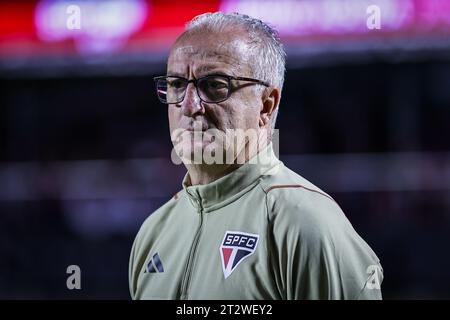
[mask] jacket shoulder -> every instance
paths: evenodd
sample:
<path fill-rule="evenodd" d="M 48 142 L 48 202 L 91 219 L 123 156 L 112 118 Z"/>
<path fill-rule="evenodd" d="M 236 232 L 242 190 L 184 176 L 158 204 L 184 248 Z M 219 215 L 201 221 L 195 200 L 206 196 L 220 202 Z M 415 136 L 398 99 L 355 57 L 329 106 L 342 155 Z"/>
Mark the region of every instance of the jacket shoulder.
<path fill-rule="evenodd" d="M 287 298 L 336 299 L 376 299 L 381 298 L 381 290 L 370 290 L 373 286 L 367 281 L 374 278 L 367 272 L 375 270 L 378 283 L 381 284 L 383 276 L 379 259 L 370 247 L 357 233 L 337 203 L 326 193 L 296 173 L 282 165 L 276 174 L 262 178 L 261 185 L 266 195 L 266 203 L 269 221 L 273 235 L 272 242 L 274 249 L 274 259 L 292 268 L 291 274 L 296 274 L 297 278 L 293 279 L 290 286 L 296 288 L 295 292 L 286 291 Z M 290 255 L 295 263 L 291 265 L 283 258 Z M 306 271 L 310 266 L 315 266 L 315 271 Z"/>
<path fill-rule="evenodd" d="M 266 195 L 266 203 L 269 221 L 279 228 L 285 231 L 291 231 L 309 239 L 313 241 L 323 240 L 323 238 L 332 238 L 341 231 L 349 231 L 354 229 L 340 207 L 332 197 L 322 190 L 298 174 L 281 164 L 279 171 L 270 176 L 262 177 L 261 186 Z"/>
<path fill-rule="evenodd" d="M 320 203 L 323 205 L 330 205 L 340 210 L 337 204 L 331 196 L 309 181 L 282 164 L 279 165 L 277 169 L 270 174 L 262 177 L 260 184 L 261 187 L 265 193 L 267 198 L 272 199 L 280 199 L 287 206 L 295 206 L 300 204 L 304 205 L 308 205 L 308 201 L 313 201 L 315 206 Z"/>
<path fill-rule="evenodd" d="M 183 189 L 182 191 L 177 192 L 174 196 L 147 217 L 142 224 L 135 238 L 134 244 L 135 250 L 139 252 L 141 248 L 141 243 L 146 242 L 145 239 L 149 234 L 148 230 L 152 229 L 157 228 L 163 224 L 170 218 L 170 213 L 178 204 L 183 196 Z"/>

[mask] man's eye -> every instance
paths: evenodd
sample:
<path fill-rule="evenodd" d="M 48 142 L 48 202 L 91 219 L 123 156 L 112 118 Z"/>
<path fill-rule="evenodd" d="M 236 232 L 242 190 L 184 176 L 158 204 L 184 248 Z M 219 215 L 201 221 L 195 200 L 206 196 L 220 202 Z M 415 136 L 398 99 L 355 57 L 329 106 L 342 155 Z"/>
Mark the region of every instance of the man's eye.
<path fill-rule="evenodd" d="M 226 82 L 215 80 L 209 80 L 207 83 L 208 88 L 218 90 L 227 88 L 228 86 Z"/>
<path fill-rule="evenodd" d="M 168 85 L 169 87 L 178 89 L 183 87 L 184 86 L 184 82 L 181 80 L 170 80 L 172 81 L 168 81 Z"/>

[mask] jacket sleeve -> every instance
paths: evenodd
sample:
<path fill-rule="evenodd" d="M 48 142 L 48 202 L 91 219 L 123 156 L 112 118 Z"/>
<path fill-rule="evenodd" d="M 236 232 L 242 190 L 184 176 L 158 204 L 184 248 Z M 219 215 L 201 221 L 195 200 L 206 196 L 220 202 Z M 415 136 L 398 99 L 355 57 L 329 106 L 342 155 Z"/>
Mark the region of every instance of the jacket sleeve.
<path fill-rule="evenodd" d="M 138 281 L 139 275 L 143 266 L 145 262 L 146 255 L 143 251 L 142 240 L 142 236 L 145 232 L 146 226 L 148 222 L 148 218 L 142 225 L 135 238 L 131 250 L 129 260 L 129 268 L 128 272 L 129 288 L 131 299 L 135 300 L 139 299 L 138 294 Z"/>
<path fill-rule="evenodd" d="M 135 274 L 135 259 L 136 243 L 137 239 L 135 239 L 131 250 L 129 261 L 129 269 L 128 274 L 129 284 L 129 288 L 131 299 L 135 300 L 136 286 L 136 279 L 137 281 Z"/>
<path fill-rule="evenodd" d="M 268 208 L 273 230 L 273 245 L 272 250 L 275 256 L 275 267 L 279 275 L 281 286 L 282 296 L 287 299 L 381 299 L 381 283 L 383 279 L 383 271 L 378 258 L 368 245 L 356 232 L 339 207 L 333 200 L 322 194 L 301 189 L 280 189 L 268 195 Z"/>

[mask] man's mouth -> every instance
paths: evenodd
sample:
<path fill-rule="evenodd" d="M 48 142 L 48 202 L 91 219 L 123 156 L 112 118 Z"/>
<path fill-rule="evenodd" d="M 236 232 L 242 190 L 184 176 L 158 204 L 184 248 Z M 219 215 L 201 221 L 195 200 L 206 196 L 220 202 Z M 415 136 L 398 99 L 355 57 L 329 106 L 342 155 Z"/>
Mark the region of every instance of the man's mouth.
<path fill-rule="evenodd" d="M 207 125 L 196 125 L 198 126 L 190 127 L 189 127 L 183 130 L 194 132 L 203 132 L 208 130 L 209 129 Z"/>

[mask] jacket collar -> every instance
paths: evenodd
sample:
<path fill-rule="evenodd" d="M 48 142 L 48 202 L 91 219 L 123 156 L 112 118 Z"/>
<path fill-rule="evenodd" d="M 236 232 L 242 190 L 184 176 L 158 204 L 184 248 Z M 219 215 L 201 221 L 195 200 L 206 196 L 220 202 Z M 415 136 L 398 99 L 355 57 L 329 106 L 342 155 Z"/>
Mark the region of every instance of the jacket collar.
<path fill-rule="evenodd" d="M 208 184 L 191 186 L 189 172 L 184 176 L 182 185 L 192 205 L 199 211 L 207 212 L 215 210 L 228 204 L 234 201 L 252 189 L 263 175 L 272 174 L 274 168 L 281 164 L 273 151 L 272 143 L 262 150 L 255 156 L 246 163 L 230 173 Z"/>

